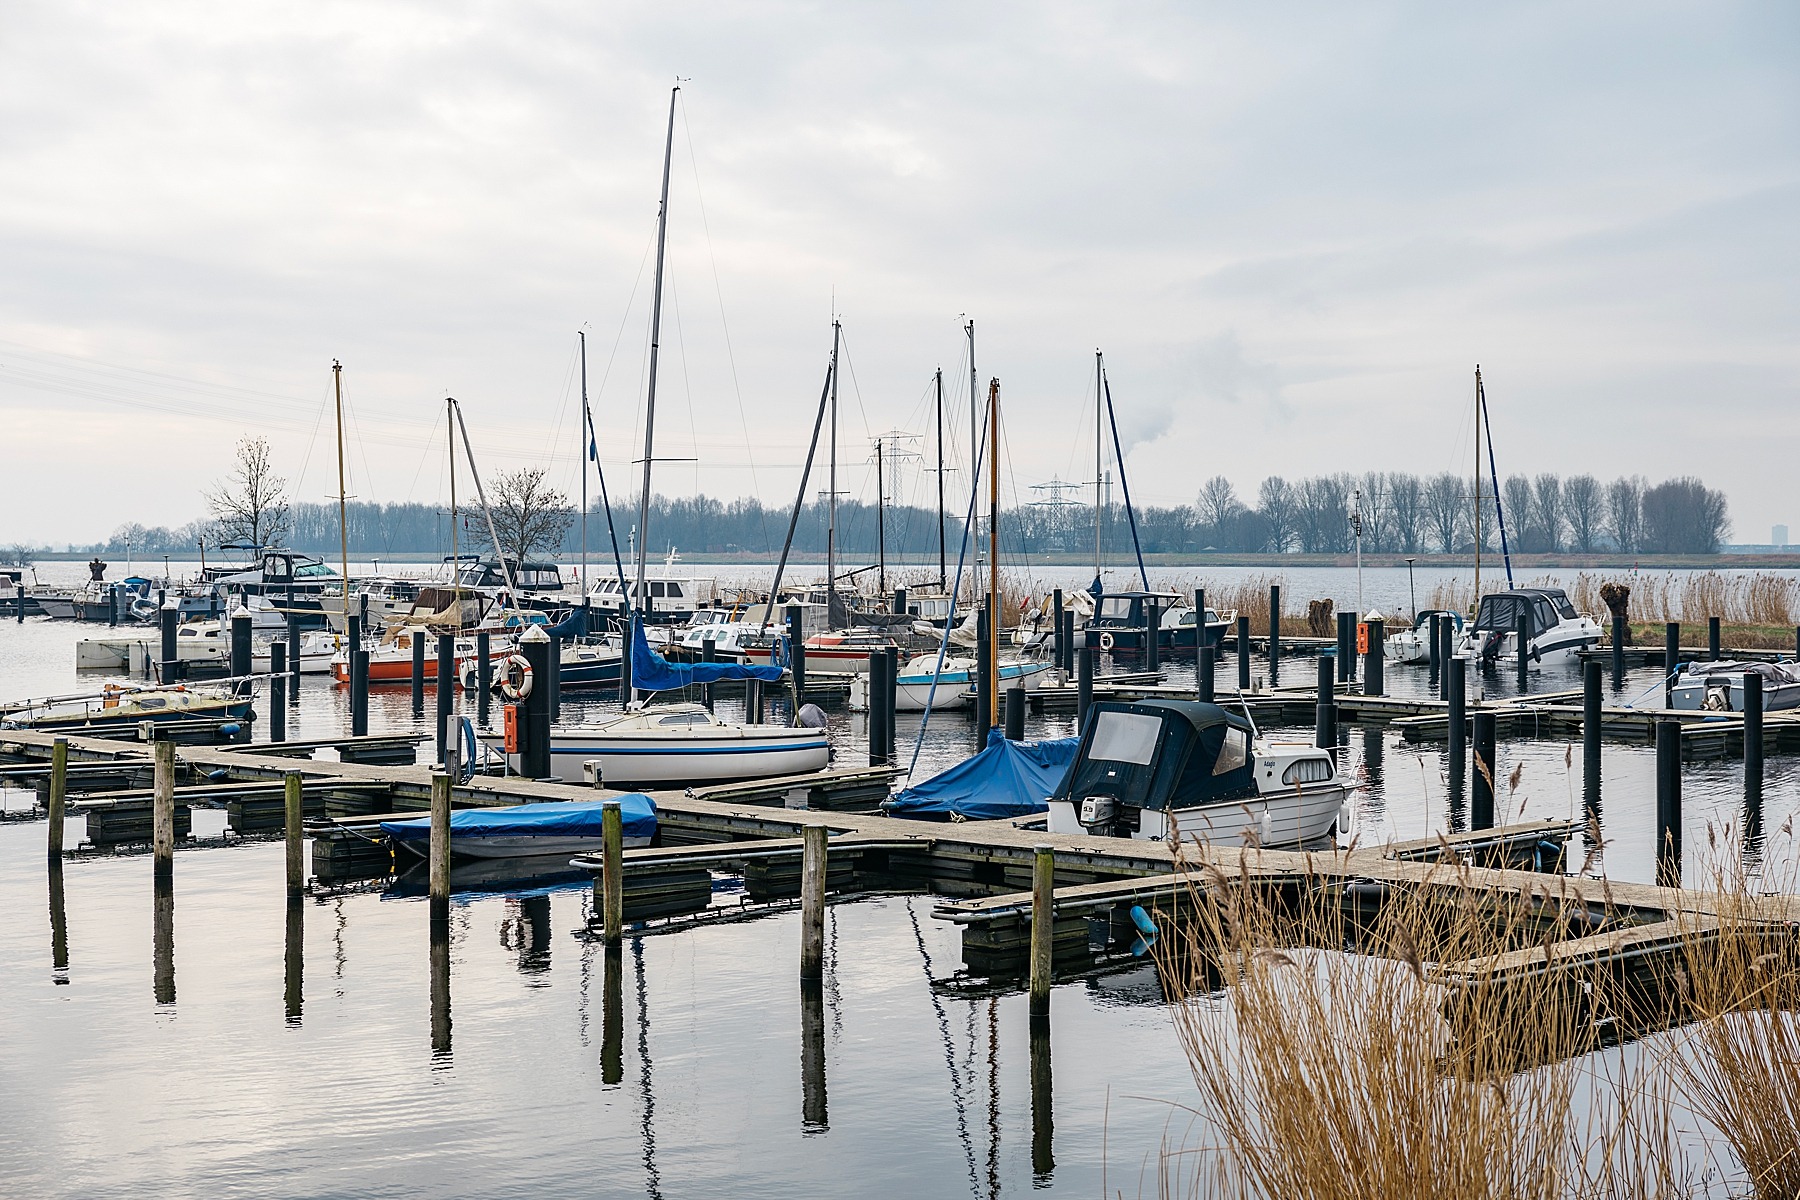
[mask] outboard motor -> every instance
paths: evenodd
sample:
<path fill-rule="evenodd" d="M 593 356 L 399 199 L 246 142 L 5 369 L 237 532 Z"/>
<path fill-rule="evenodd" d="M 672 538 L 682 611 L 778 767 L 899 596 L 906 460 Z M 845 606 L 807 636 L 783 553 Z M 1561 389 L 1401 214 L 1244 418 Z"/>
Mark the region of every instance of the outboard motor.
<path fill-rule="evenodd" d="M 1117 814 L 1117 805 L 1114 798 L 1105 796 L 1088 796 L 1081 801 L 1079 816 L 1080 823 L 1091 832 L 1105 832 L 1115 819 Z"/>
<path fill-rule="evenodd" d="M 1504 640 L 1507 635 L 1507 631 L 1494 631 L 1483 641 L 1480 652 L 1480 656 L 1483 661 L 1491 661 L 1497 658 Z"/>

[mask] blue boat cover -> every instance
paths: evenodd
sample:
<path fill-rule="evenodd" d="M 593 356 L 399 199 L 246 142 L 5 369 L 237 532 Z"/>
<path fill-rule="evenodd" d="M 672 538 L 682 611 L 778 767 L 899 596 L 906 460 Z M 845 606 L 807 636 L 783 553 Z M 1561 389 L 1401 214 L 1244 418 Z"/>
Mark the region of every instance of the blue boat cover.
<path fill-rule="evenodd" d="M 473 808 L 453 811 L 450 818 L 452 841 L 459 835 L 469 837 L 497 837 L 542 836 L 546 837 L 601 836 L 603 831 L 603 800 L 571 802 L 548 802 L 498 808 Z M 647 794 L 636 793 L 619 796 L 625 838 L 647 838 L 655 835 L 657 824 L 655 804 Z M 425 817 L 381 822 L 382 831 L 397 841 L 428 841 L 431 818 Z"/>
<path fill-rule="evenodd" d="M 779 682 L 783 672 L 779 666 L 760 667 L 728 663 L 672 664 L 650 648 L 638 619 L 634 614 L 632 621 L 631 683 L 634 688 L 647 691 L 670 691 L 693 685 L 719 681 L 756 679 L 768 682 Z"/>
<path fill-rule="evenodd" d="M 1000 729 L 992 729 L 987 747 L 976 755 L 914 787 L 905 789 L 884 803 L 883 808 L 890 815 L 908 818 L 990 820 L 1047 812 L 1047 798 L 1055 792 L 1075 759 L 1079 738 L 1054 739 L 1035 742 L 1008 742 Z"/>
<path fill-rule="evenodd" d="M 589 611 L 587 603 L 575 607 L 568 616 L 548 629 L 550 636 L 564 640 L 571 640 L 575 638 L 586 636 L 589 632 L 588 615 Z"/>

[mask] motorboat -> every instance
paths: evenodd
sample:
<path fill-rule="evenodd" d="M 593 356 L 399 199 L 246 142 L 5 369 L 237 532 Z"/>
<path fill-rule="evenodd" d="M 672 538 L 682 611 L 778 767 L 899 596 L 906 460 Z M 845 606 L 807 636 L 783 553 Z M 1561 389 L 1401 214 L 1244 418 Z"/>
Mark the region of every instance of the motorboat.
<path fill-rule="evenodd" d="M 1673 683 L 1671 706 L 1676 709 L 1733 712 L 1743 712 L 1746 675 L 1755 674 L 1762 678 L 1762 704 L 1765 712 L 1800 706 L 1800 662 L 1759 662 L 1709 661 L 1687 663 Z"/>
<path fill-rule="evenodd" d="M 590 641 L 565 641 L 560 643 L 558 679 L 562 690 L 618 685 L 621 678 L 622 651 L 618 646 Z M 464 690 L 474 691 L 479 685 L 479 664 L 477 658 L 463 657 L 458 662 L 458 682 Z M 501 673 L 495 669 L 490 678 L 490 688 L 500 687 Z M 496 665 L 500 656 L 490 648 L 490 665 Z M 501 648 L 504 653 L 511 653 L 511 644 Z"/>
<path fill-rule="evenodd" d="M 263 550 L 258 565 L 246 568 L 209 568 L 206 572 L 226 612 L 254 597 L 262 597 L 282 612 L 295 614 L 303 628 L 316 628 L 326 624 L 326 593 L 333 592 L 341 606 L 342 577 L 318 558 L 290 550 Z"/>
<path fill-rule="evenodd" d="M 554 778 L 577 784 L 602 779 L 607 786 L 641 786 L 720 782 L 811 773 L 829 764 L 829 743 L 824 729 L 724 722 L 698 703 L 643 706 L 606 722 L 582 725 L 558 725 L 551 729 L 551 772 Z M 483 735 L 491 744 L 504 744 L 500 735 Z M 508 755 L 513 770 L 519 769 L 518 755 Z M 592 772 L 583 768 L 593 762 Z"/>
<path fill-rule="evenodd" d="M 893 637 L 876 632 L 851 630 L 816 634 L 805 639 L 803 643 L 807 671 L 825 674 L 866 675 L 869 670 L 869 654 L 899 646 Z M 773 641 L 765 645 L 753 645 L 742 652 L 742 660 L 753 666 L 784 665 L 776 660 L 777 647 Z"/>
<path fill-rule="evenodd" d="M 1209 606 L 1205 611 L 1203 624 L 1191 603 L 1162 612 L 1159 629 L 1159 648 L 1170 651 L 1198 651 L 1200 632 L 1204 628 L 1205 643 L 1217 652 L 1226 633 L 1235 625 L 1237 614 L 1235 610 L 1221 613 Z"/>
<path fill-rule="evenodd" d="M 1464 622 L 1461 614 L 1445 610 L 1426 610 L 1417 614 L 1414 625 L 1410 628 L 1385 636 L 1383 640 L 1383 653 L 1385 661 L 1398 664 L 1416 664 L 1429 662 L 1431 655 L 1431 628 L 1433 615 L 1452 622 L 1451 644 L 1455 647 L 1462 639 Z"/>
<path fill-rule="evenodd" d="M 1604 636 L 1601 625 L 1591 617 L 1577 612 L 1561 588 L 1523 588 L 1483 595 L 1474 623 L 1458 641 L 1458 653 L 1486 662 L 1518 658 L 1518 629 L 1522 612 L 1527 622 L 1527 658 L 1532 665 L 1558 665 L 1576 661 L 1581 650 L 1598 645 Z"/>
<path fill-rule="evenodd" d="M 46 732 L 77 732 L 86 729 L 136 725 L 146 721 L 157 722 L 211 718 L 245 720 L 252 715 L 254 696 L 246 683 L 233 688 L 190 689 L 182 686 L 140 688 L 127 685 L 108 685 L 96 694 L 48 698 L 44 700 L 19 702 L 0 708 L 0 725 Z"/>
<path fill-rule="evenodd" d="M 966 708 L 972 704 L 971 691 L 978 673 L 977 660 L 971 656 L 946 656 L 940 669 L 938 653 L 932 652 L 912 657 L 897 674 L 895 682 L 895 711 L 923 711 L 927 706 L 940 711 Z M 1063 675 L 1050 660 L 1002 658 L 999 663 L 999 687 L 1002 692 L 1019 688 L 1030 691 L 1061 682 Z M 849 706 L 856 711 L 866 711 L 869 706 L 869 676 L 865 673 L 851 677 L 849 693 Z"/>
<path fill-rule="evenodd" d="M 630 611 L 646 622 L 664 624 L 689 622 L 698 610 L 715 602 L 718 590 L 715 579 L 690 577 L 646 579 L 643 584 L 646 595 L 639 596 L 637 581 L 629 581 Z M 626 613 L 625 593 L 617 577 L 608 577 L 598 581 L 589 593 L 589 603 L 604 618 L 622 620 Z"/>
<path fill-rule="evenodd" d="M 298 673 L 304 675 L 331 675 L 333 660 L 342 652 L 342 637 L 329 630 L 312 630 L 301 635 L 297 652 L 293 647 L 289 647 L 289 669 L 293 671 L 294 654 L 299 654 Z M 270 644 L 264 643 L 252 646 L 252 668 L 257 674 L 272 671 Z"/>
<path fill-rule="evenodd" d="M 1176 592 L 1122 591 L 1103 594 L 1087 624 L 1087 644 L 1107 653 L 1122 655 L 1140 655 L 1144 653 L 1146 631 L 1149 626 L 1149 610 L 1152 603 L 1164 614 L 1181 608 L 1183 598 Z M 1166 628 L 1166 621 L 1160 615 L 1157 621 L 1158 648 L 1169 646 L 1176 630 Z M 1191 635 L 1187 644 L 1191 649 L 1195 645 Z"/>
<path fill-rule="evenodd" d="M 450 814 L 450 850 L 452 858 L 506 859 L 603 852 L 604 805 L 615 800 L 620 805 L 624 848 L 649 847 L 658 829 L 654 800 L 641 793 L 631 793 L 606 800 L 541 802 L 508 807 L 461 809 Z M 425 857 L 430 846 L 430 816 L 380 822 L 381 828 L 395 847 Z"/>
<path fill-rule="evenodd" d="M 1048 828 L 1052 833 L 1105 835 L 1155 841 L 1180 840 L 1225 845 L 1292 846 L 1318 843 L 1333 835 L 1347 796 L 1330 753 L 1309 744 L 1261 738 L 1247 718 L 1203 701 L 1154 700 L 1137 702 L 1099 702 L 1093 706 L 1072 765 L 1049 800 Z"/>
<path fill-rule="evenodd" d="M 424 680 L 435 681 L 437 674 L 437 631 L 410 625 L 390 630 L 379 645 L 369 650 L 368 679 L 369 684 L 407 683 L 412 679 L 414 644 L 416 640 L 425 644 L 422 669 Z M 474 659 L 478 652 L 476 637 L 465 635 L 454 639 L 454 657 L 458 663 Z M 349 683 L 349 648 L 343 647 L 332 657 L 330 669 L 339 683 Z M 490 655 L 498 657 L 511 652 L 511 640 L 509 636 L 490 643 Z"/>

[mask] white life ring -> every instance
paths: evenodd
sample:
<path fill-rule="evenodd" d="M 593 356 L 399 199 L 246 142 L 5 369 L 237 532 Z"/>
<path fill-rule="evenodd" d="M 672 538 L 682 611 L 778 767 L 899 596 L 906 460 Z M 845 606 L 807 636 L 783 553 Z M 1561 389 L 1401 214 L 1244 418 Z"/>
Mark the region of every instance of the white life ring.
<path fill-rule="evenodd" d="M 1104 631 L 1100 634 L 1099 641 L 1099 645 L 1102 650 L 1106 651 L 1110 651 L 1114 648 L 1115 640 L 1113 633 L 1109 631 Z"/>
<path fill-rule="evenodd" d="M 530 663 L 522 654 L 512 654 L 501 662 L 498 685 L 503 695 L 509 700 L 522 701 L 531 695 L 533 687 L 533 672 Z"/>

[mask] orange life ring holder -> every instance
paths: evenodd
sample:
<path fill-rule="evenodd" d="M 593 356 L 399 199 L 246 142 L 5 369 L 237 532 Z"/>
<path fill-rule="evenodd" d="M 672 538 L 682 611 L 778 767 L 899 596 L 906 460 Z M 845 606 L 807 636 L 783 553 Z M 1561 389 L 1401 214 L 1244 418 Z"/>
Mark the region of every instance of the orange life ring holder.
<path fill-rule="evenodd" d="M 501 663 L 499 689 L 507 699 L 515 702 L 527 699 L 533 691 L 533 671 L 529 662 L 522 654 L 512 654 Z"/>

